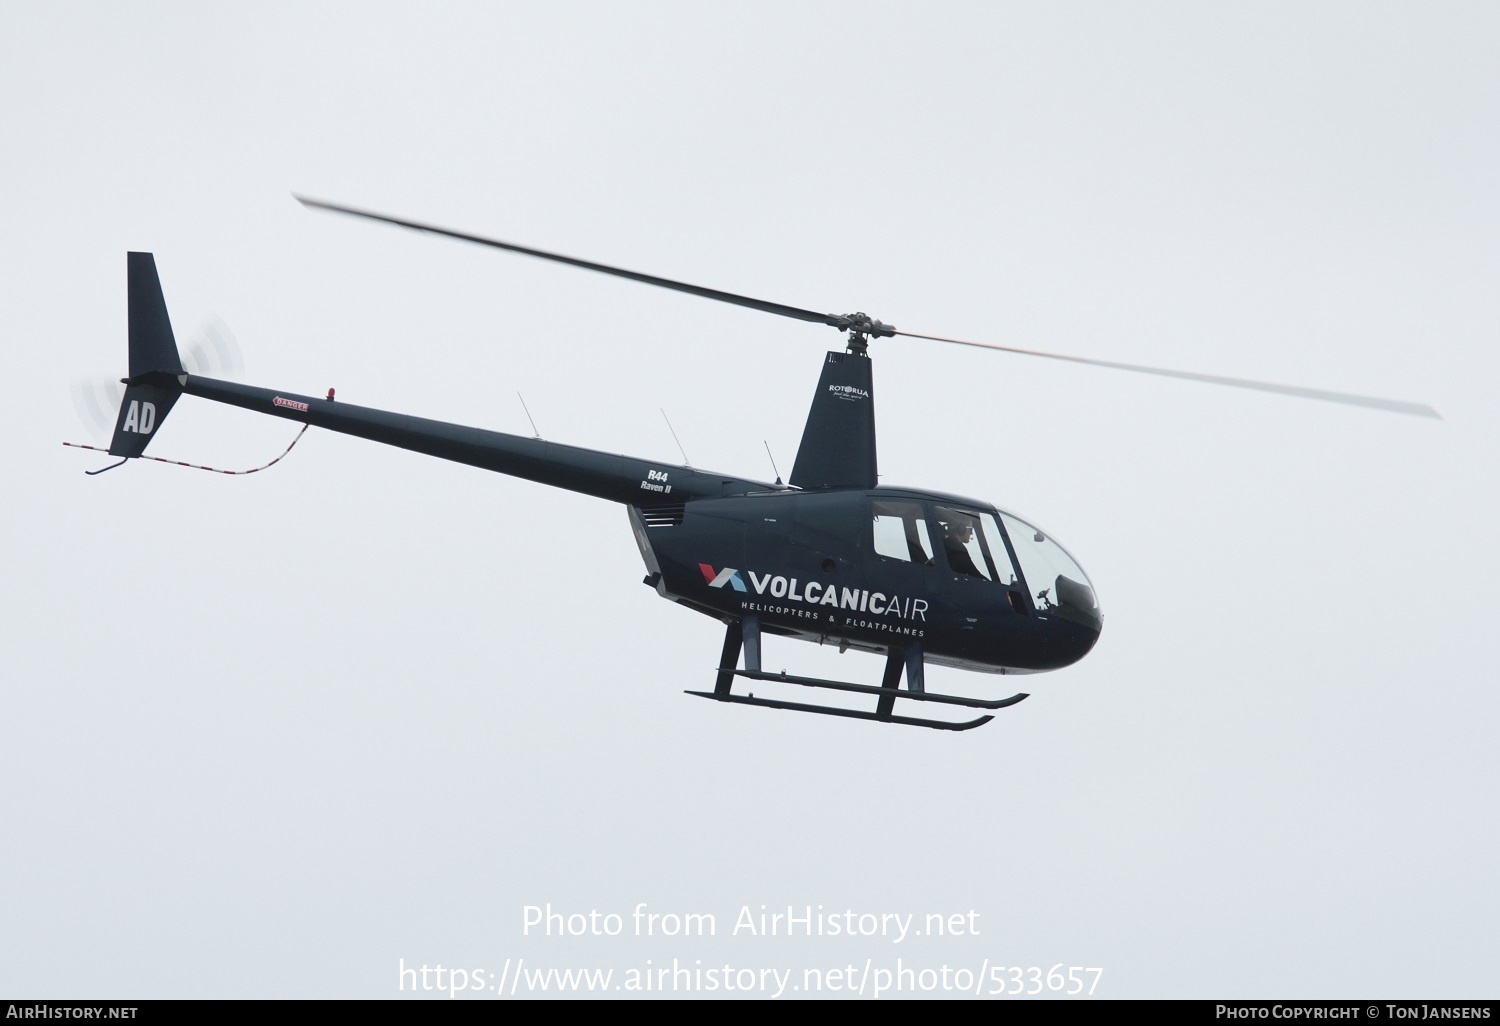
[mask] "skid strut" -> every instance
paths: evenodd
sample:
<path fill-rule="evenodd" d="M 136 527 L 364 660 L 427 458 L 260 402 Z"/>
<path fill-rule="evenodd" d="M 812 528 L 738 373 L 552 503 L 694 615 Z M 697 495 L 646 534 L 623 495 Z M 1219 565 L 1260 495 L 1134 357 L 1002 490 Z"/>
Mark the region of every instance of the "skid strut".
<path fill-rule="evenodd" d="M 957 731 L 981 726 L 993 718 L 990 714 L 959 722 L 894 715 L 896 699 L 996 710 L 1012 706 L 1028 697 L 1024 692 L 1008 698 L 989 700 L 933 693 L 925 690 L 921 644 L 889 650 L 882 683 L 879 687 L 848 682 L 764 672 L 761 667 L 760 624 L 756 616 L 747 616 L 728 624 L 714 691 L 687 691 L 691 695 L 724 702 Z M 734 677 L 790 684 L 872 696 L 877 699 L 876 710 L 869 711 L 732 694 Z M 899 689 L 903 673 L 908 683 L 907 691 Z M 736 667 L 743 648 L 745 669 Z"/>

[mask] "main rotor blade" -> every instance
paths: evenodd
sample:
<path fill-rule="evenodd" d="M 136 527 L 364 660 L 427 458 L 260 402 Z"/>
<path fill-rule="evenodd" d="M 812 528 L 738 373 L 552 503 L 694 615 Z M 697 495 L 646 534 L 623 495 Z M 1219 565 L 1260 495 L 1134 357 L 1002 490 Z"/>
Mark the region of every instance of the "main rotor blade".
<path fill-rule="evenodd" d="M 303 197 L 295 196 L 306 207 L 350 215 L 544 259 L 761 311 L 810 322 L 842 327 L 841 318 L 783 304 L 748 297 L 523 246 L 498 240 Z"/>
<path fill-rule="evenodd" d="M 1264 391 L 1300 397 L 1362 406 L 1394 412 L 1443 419 L 1435 409 L 1423 404 L 1236 378 L 1137 365 L 1027 349 L 957 338 L 924 334 L 896 329 L 894 335 L 945 342 L 1110 368 Z"/>
<path fill-rule="evenodd" d="M 824 324 L 860 335 L 879 337 L 894 335 L 965 345 L 1104 367 L 1316 399 L 1441 419 L 1432 407 L 1421 404 L 1316 389 L 1122 363 L 895 329 L 863 314 L 838 315 L 827 314 L 686 283 L 489 238 L 304 197 L 295 197 L 303 206 L 363 218 L 535 257 L 807 322 Z"/>

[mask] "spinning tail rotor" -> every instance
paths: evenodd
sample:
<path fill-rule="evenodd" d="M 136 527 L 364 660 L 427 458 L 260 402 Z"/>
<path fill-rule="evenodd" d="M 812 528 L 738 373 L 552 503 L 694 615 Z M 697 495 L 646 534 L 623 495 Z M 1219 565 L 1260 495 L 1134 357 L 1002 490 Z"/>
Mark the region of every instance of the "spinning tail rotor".
<path fill-rule="evenodd" d="M 284 452 L 266 464 L 249 470 L 226 470 L 144 455 L 144 451 L 186 387 L 189 374 L 198 376 L 219 375 L 238 378 L 244 366 L 235 337 L 223 323 L 214 318 L 193 335 L 185 355 L 178 351 L 152 253 L 131 252 L 126 256 L 129 306 L 129 377 L 122 379 L 96 378 L 77 381 L 72 388 L 74 403 L 80 419 L 95 437 L 109 436 L 109 447 L 64 442 L 67 446 L 106 452 L 121 459 L 114 465 L 85 473 L 96 475 L 136 457 L 226 474 L 253 474 L 279 462 L 303 435 L 306 423 Z"/>
<path fill-rule="evenodd" d="M 180 353 L 183 366 L 189 375 L 239 380 L 244 370 L 242 351 L 235 337 L 226 324 L 217 318 L 211 318 L 196 330 Z M 71 386 L 73 404 L 80 423 L 92 438 L 102 442 L 109 442 L 112 438 L 126 386 L 118 377 L 100 374 L 75 379 Z"/>

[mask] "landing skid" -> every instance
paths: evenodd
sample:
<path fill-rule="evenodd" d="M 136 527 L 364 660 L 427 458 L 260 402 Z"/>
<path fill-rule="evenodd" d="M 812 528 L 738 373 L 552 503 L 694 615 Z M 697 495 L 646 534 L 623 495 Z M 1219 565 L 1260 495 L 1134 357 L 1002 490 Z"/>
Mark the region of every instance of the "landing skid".
<path fill-rule="evenodd" d="M 687 694 L 723 702 L 956 731 L 969 730 L 989 722 L 994 716 L 986 715 L 970 720 L 958 722 L 894 715 L 896 698 L 988 710 L 996 710 L 1015 705 L 1029 696 L 1025 692 L 1003 699 L 989 700 L 925 692 L 921 645 L 889 650 L 883 682 L 879 687 L 825 679 L 763 672 L 760 667 L 760 631 L 757 617 L 748 616 L 728 626 L 714 692 L 688 690 Z M 735 677 L 868 695 L 878 698 L 876 711 L 869 711 L 732 694 L 731 688 Z M 742 647 L 745 656 L 746 669 L 737 668 Z M 908 690 L 899 689 L 904 671 L 908 684 Z"/>
<path fill-rule="evenodd" d="M 989 714 L 968 721 L 954 722 L 917 718 L 835 707 L 793 702 L 730 694 L 722 696 L 707 691 L 687 691 L 686 694 L 725 702 L 796 711 L 956 731 L 968 730 L 983 725 L 994 718 Z"/>

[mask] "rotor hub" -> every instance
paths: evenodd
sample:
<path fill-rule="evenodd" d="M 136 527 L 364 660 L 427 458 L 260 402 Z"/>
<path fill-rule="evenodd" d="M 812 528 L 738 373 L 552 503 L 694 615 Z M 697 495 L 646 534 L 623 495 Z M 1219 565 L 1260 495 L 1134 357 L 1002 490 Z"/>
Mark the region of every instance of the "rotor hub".
<path fill-rule="evenodd" d="M 838 316 L 830 316 L 828 323 L 848 333 L 847 351 L 859 355 L 867 355 L 868 345 L 870 338 L 893 337 L 896 330 L 893 326 L 879 321 L 863 312 Z"/>

